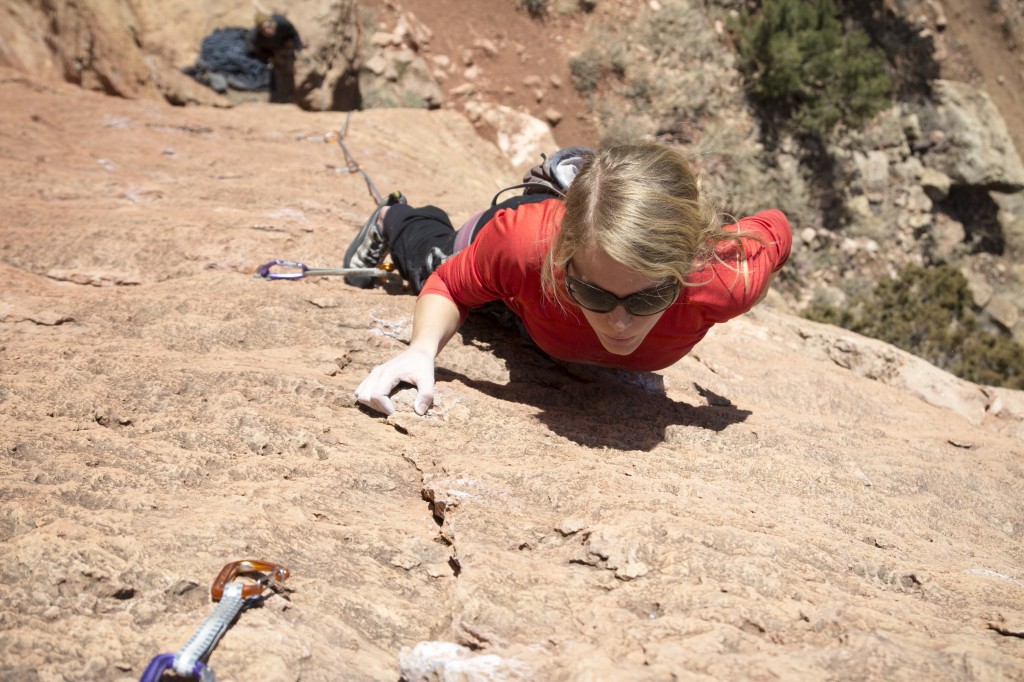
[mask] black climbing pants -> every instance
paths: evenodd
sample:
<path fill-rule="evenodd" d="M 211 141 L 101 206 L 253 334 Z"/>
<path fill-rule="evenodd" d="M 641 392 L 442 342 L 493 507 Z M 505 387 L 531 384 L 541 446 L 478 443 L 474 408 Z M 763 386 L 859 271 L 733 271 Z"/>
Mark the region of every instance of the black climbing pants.
<path fill-rule="evenodd" d="M 535 194 L 514 197 L 492 206 L 481 214 L 476 220 L 456 231 L 447 212 L 433 205 L 415 208 L 405 204 L 396 204 L 390 207 L 384 217 L 384 230 L 389 240 L 391 257 L 403 278 L 410 283 L 415 293 L 419 293 L 426 279 L 441 262 L 439 258 L 428 258 L 436 249 L 444 258 L 455 254 L 457 242 L 462 247 L 473 241 L 499 210 L 515 208 L 523 204 L 532 203 L 549 199 L 548 195 Z M 461 230 L 471 230 L 470 234 L 458 239 Z"/>
<path fill-rule="evenodd" d="M 388 208 L 384 218 L 384 230 L 390 244 L 391 258 L 396 265 L 401 276 L 412 285 L 414 292 L 418 294 L 428 276 L 428 256 L 433 249 L 438 249 L 447 257 L 453 253 L 457 233 L 448 215 L 440 208 L 433 206 L 414 208 L 405 204 L 396 204 Z"/>

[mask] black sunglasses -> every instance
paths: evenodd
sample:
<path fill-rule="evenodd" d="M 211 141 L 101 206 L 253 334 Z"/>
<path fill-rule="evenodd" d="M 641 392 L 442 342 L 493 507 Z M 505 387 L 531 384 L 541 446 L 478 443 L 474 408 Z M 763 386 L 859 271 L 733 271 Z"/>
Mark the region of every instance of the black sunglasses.
<path fill-rule="evenodd" d="M 630 316 L 647 316 L 659 313 L 667 309 L 677 298 L 681 288 L 679 281 L 674 281 L 622 297 L 617 296 L 601 288 L 583 281 L 571 275 L 566 274 L 566 288 L 571 298 L 584 309 L 598 313 L 610 313 L 621 303 Z"/>

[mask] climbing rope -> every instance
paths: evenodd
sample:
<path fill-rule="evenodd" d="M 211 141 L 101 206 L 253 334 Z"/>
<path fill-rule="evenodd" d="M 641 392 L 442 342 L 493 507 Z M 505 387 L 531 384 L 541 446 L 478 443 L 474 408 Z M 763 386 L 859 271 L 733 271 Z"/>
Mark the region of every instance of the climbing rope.
<path fill-rule="evenodd" d="M 275 589 L 289 577 L 289 570 L 278 565 L 256 560 L 244 560 L 230 563 L 224 566 L 211 587 L 211 598 L 219 605 L 177 654 L 161 654 L 153 658 L 141 676 L 140 682 L 159 682 L 166 670 L 173 670 L 178 676 L 194 678 L 204 682 L 216 682 L 216 676 L 205 662 L 218 642 L 243 609 L 264 599 L 264 593 L 267 588 Z M 241 574 L 254 574 L 259 576 L 254 584 L 249 584 L 233 579 Z"/>
<path fill-rule="evenodd" d="M 268 280 L 298 280 L 310 276 L 378 277 L 387 279 L 388 273 L 396 269 L 392 263 L 383 264 L 378 268 L 331 268 L 311 267 L 296 261 L 276 259 L 260 266 L 253 277 Z M 356 161 L 345 143 L 345 137 L 352 114 L 351 109 L 347 114 L 344 124 L 339 131 L 330 131 L 321 138 L 325 143 L 336 140 L 343 152 L 347 172 L 360 172 L 372 197 L 378 205 L 383 201 L 383 197 L 364 168 Z"/>
<path fill-rule="evenodd" d="M 346 161 L 347 167 L 350 172 L 359 172 L 363 177 L 372 196 L 377 204 L 381 203 L 383 197 L 374 184 L 372 180 L 361 164 L 357 162 L 350 152 L 345 142 L 345 137 L 353 110 L 349 110 L 346 116 L 345 122 L 341 130 L 337 132 L 331 131 L 325 134 L 323 139 L 325 143 L 336 140 L 341 148 Z"/>

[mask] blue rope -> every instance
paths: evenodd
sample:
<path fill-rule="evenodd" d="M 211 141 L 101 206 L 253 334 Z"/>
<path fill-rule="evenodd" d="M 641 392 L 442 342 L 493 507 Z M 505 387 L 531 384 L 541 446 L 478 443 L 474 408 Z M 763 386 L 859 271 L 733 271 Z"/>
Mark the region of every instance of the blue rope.
<path fill-rule="evenodd" d="M 200 55 L 196 63 L 196 68 L 204 71 L 221 73 L 228 78 L 232 88 L 250 90 L 268 90 L 271 82 L 271 72 L 267 62 L 250 55 L 249 29 L 241 28 L 221 28 L 204 38 L 201 44 Z"/>

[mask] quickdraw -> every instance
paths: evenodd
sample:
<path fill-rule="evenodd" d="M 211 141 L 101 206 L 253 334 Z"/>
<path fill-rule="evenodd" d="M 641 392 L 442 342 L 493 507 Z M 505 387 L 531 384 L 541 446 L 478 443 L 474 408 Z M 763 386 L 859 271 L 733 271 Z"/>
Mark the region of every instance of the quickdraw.
<path fill-rule="evenodd" d="M 290 575 L 288 569 L 276 564 L 257 560 L 242 560 L 229 563 L 223 567 L 211 586 L 211 598 L 219 604 L 213 613 L 177 654 L 160 654 L 153 658 L 141 676 L 140 682 L 159 682 L 166 670 L 173 670 L 177 676 L 197 679 L 201 682 L 216 682 L 216 677 L 212 670 L 205 662 L 220 639 L 243 609 L 264 599 L 267 588 L 276 590 Z M 234 579 L 241 575 L 256 575 L 255 583 L 247 583 Z"/>
<path fill-rule="evenodd" d="M 345 268 L 326 268 L 310 267 L 301 262 L 276 259 L 260 266 L 254 276 L 267 280 L 298 280 L 310 276 L 336 276 L 379 277 L 387 280 L 388 273 L 394 270 L 394 265 L 389 263 L 383 264 L 378 268 L 367 269 Z M 339 131 L 329 131 L 321 139 L 326 143 L 336 140 L 343 152 L 348 172 L 358 172 L 362 175 L 371 194 L 378 205 L 384 199 L 368 174 L 351 154 L 344 140 L 352 114 L 351 109 L 347 114 L 344 124 Z M 272 272 L 272 268 L 287 268 L 287 271 Z"/>
<path fill-rule="evenodd" d="M 383 264 L 378 268 L 322 268 L 310 267 L 301 262 L 276 259 L 260 266 L 254 276 L 267 280 L 297 280 L 309 276 L 363 276 L 387 278 L 390 272 L 394 270 L 394 265 L 390 263 Z M 273 272 L 273 268 L 285 268 L 285 271 Z"/>

